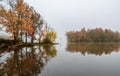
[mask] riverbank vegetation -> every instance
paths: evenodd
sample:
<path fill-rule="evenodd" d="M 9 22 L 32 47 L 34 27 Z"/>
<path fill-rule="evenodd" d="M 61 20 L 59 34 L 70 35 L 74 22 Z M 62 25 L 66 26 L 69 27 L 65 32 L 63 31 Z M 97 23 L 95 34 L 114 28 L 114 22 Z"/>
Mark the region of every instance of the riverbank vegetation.
<path fill-rule="evenodd" d="M 23 0 L 12 0 L 14 1 L 8 0 L 8 4 L 10 8 L 9 9 L 5 9 L 3 6 L 0 10 L 0 24 L 2 24 L 0 30 L 3 31 L 4 31 L 10 34 L 10 35 L 9 39 L 14 40 L 20 42 L 18 41 L 25 43 L 34 43 L 35 41 L 40 43 L 44 42 L 47 43 L 51 42 L 49 43 L 54 43 L 56 38 L 56 33 L 53 29 L 49 28 L 47 24 L 43 19 L 41 15 L 32 7 L 25 3 L 24 2 Z"/>
<path fill-rule="evenodd" d="M 66 34 L 68 42 L 120 42 L 120 33 L 117 31 L 115 32 L 109 29 L 96 28 L 94 29 L 87 29 L 87 30 L 84 28 L 83 28 L 79 31 L 72 31 L 66 32 Z"/>

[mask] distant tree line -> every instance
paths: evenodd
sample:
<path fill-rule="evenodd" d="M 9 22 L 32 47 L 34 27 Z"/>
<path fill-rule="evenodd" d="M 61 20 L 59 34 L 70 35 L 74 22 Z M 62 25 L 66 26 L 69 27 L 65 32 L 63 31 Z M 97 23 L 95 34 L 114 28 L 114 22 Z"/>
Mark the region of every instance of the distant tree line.
<path fill-rule="evenodd" d="M 72 31 L 66 32 L 66 34 L 68 42 L 116 42 L 120 41 L 120 34 L 117 30 L 116 32 L 112 31 L 109 29 L 96 28 L 94 29 L 87 29 L 87 30 L 84 28 L 83 28 L 79 31 Z"/>
<path fill-rule="evenodd" d="M 2 31 L 2 28 L 6 28 L 5 29 L 4 31 L 10 33 L 11 35 L 10 39 L 11 38 L 13 38 L 13 39 L 18 41 L 22 40 L 20 41 L 24 40 L 27 44 L 28 38 L 31 42 L 32 43 L 35 41 L 33 40 L 38 40 L 39 42 L 43 42 L 40 40 L 44 40 L 42 41 L 47 42 L 49 41 L 44 41 L 46 40 L 44 39 L 50 40 L 49 42 L 54 42 L 56 37 L 56 32 L 53 30 L 49 28 L 48 27 L 46 23 L 44 21 L 41 15 L 34 10 L 34 8 L 23 2 L 25 1 L 21 0 L 7 0 L 7 3 L 10 8 L 9 9 L 5 9 L 4 7 L 0 9 L 0 24 L 2 24 L 3 25 L 1 29 Z M 45 37 L 49 37 L 45 35 L 48 34 L 46 35 L 50 34 L 49 38 L 45 38 Z M 55 37 L 52 37 L 53 36 Z"/>

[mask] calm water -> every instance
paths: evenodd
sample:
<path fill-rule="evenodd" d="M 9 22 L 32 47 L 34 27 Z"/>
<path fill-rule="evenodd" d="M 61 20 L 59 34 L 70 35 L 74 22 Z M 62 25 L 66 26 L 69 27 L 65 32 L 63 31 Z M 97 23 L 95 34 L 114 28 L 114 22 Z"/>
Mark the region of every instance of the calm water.
<path fill-rule="evenodd" d="M 76 43 L 78 44 L 72 43 L 67 44 L 61 43 L 63 44 L 52 46 L 43 46 L 25 47 L 21 47 L 13 49 L 4 49 L 6 48 L 0 49 L 0 76 L 6 75 L 11 76 L 15 75 L 16 76 L 120 76 L 120 43 Z"/>

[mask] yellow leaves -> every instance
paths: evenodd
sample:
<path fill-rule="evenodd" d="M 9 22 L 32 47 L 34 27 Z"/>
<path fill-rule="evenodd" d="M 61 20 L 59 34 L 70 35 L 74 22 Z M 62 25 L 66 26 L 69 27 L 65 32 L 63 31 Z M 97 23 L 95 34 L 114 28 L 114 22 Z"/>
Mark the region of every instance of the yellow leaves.
<path fill-rule="evenodd" d="M 56 32 L 54 31 L 47 31 L 45 35 L 45 39 L 44 37 L 43 42 L 54 42 L 57 36 Z"/>
<path fill-rule="evenodd" d="M 5 15 L 6 11 L 4 8 L 1 8 L 0 11 L 0 16 L 4 17 L 3 16 Z"/>
<path fill-rule="evenodd" d="M 53 37 L 51 38 L 56 39 L 56 32 L 52 31 L 48 31 L 50 32 L 47 32 L 45 36 L 49 38 L 49 37 Z"/>

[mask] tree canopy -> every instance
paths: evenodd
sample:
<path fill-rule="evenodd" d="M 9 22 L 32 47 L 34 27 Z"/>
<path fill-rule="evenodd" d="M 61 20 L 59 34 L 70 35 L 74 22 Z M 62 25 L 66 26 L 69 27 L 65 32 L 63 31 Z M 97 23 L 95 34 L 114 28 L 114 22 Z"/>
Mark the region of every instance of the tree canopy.
<path fill-rule="evenodd" d="M 83 28 L 79 31 L 72 31 L 66 32 L 66 34 L 68 42 L 116 42 L 120 41 L 120 34 L 117 30 L 116 32 L 112 31 L 109 29 L 105 29 L 99 28 L 91 29 L 85 30 L 87 29 Z"/>
<path fill-rule="evenodd" d="M 11 38 L 13 38 L 15 40 L 23 40 L 23 38 L 24 36 L 26 43 L 28 38 L 31 39 L 32 44 L 33 43 L 35 39 L 38 39 L 39 41 L 39 43 L 42 37 L 43 35 L 44 37 L 43 33 L 44 33 L 42 29 L 43 28 L 45 27 L 45 24 L 43 19 L 39 13 L 34 10 L 34 8 L 23 2 L 25 1 L 21 0 L 14 0 L 12 3 L 11 0 L 7 0 L 7 2 L 11 8 L 7 10 L 4 7 L 0 9 L 0 24 L 4 25 L 2 26 L 6 28 L 5 31 L 6 32 L 10 33 L 11 34 Z M 36 38 L 37 37 L 38 37 L 40 38 Z"/>

